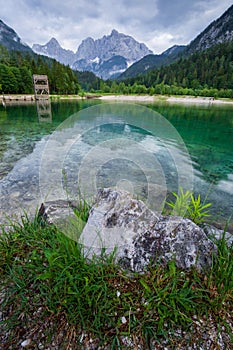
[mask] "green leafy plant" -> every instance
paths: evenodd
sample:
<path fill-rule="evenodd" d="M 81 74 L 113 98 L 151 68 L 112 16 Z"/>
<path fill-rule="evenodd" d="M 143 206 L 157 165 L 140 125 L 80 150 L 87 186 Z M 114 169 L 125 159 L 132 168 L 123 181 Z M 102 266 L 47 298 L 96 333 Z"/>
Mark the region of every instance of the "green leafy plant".
<path fill-rule="evenodd" d="M 196 223 L 199 224 L 205 221 L 206 218 L 210 216 L 208 208 L 213 204 L 211 203 L 202 203 L 201 201 L 200 194 L 199 194 L 196 199 L 192 193 L 191 196 L 191 203 L 190 203 L 188 208 L 189 218 Z"/>
<path fill-rule="evenodd" d="M 209 203 L 205 203 L 205 201 L 202 203 L 201 199 L 200 194 L 196 197 L 195 196 L 191 191 L 187 190 L 185 193 L 181 187 L 179 190 L 179 194 L 175 193 L 177 192 L 172 192 L 173 197 L 174 195 L 174 200 L 168 201 L 166 201 L 166 205 L 170 208 L 172 209 L 172 215 L 175 215 L 189 218 L 190 219 L 197 224 L 199 224 L 203 222 L 208 218 L 206 217 L 210 217 L 209 210 L 208 208 L 213 204 Z"/>
<path fill-rule="evenodd" d="M 167 206 L 172 209 L 172 213 L 173 215 L 182 216 L 182 217 L 186 215 L 190 201 L 190 198 L 192 193 L 189 191 L 184 192 L 182 188 L 180 188 L 180 192 L 178 195 L 176 192 L 172 192 L 172 194 L 174 197 L 175 198 L 171 201 L 166 201 Z"/>

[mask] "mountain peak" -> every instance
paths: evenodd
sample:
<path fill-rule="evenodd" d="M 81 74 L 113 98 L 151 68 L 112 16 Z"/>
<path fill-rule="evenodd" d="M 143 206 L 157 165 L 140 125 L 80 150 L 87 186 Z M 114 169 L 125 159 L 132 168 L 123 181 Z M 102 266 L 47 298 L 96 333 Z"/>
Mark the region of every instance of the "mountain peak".
<path fill-rule="evenodd" d="M 99 39 L 93 40 L 95 39 L 89 38 L 83 40 L 77 51 L 77 59 L 83 59 L 92 60 L 98 57 L 103 60 L 108 60 L 114 56 L 121 56 L 125 58 L 129 61 L 133 62 L 140 59 L 146 55 L 153 52 L 145 45 L 138 42 L 132 37 L 119 32 L 115 29 L 113 29 L 110 35 L 106 35 Z"/>
<path fill-rule="evenodd" d="M 59 43 L 56 38 L 52 37 L 46 45 L 53 45 L 56 46 L 54 45 L 61 47 Z"/>
<path fill-rule="evenodd" d="M 118 35 L 119 35 L 119 32 L 115 29 L 113 29 L 111 33 L 111 36 Z"/>
<path fill-rule="evenodd" d="M 113 28 L 110 35 L 105 35 L 101 38 L 96 40 L 89 38 L 83 40 L 77 51 L 77 61 L 73 63 L 73 68 L 81 71 L 86 70 L 91 71 L 104 79 L 108 79 L 114 76 L 115 77 L 123 72 L 129 65 L 147 55 L 152 53 L 145 44 L 142 44 L 138 42 L 132 37 L 119 32 Z"/>
<path fill-rule="evenodd" d="M 71 64 L 75 59 L 75 53 L 70 50 L 66 50 L 62 48 L 57 40 L 53 36 L 45 45 L 33 44 L 32 49 L 36 53 L 51 57 L 55 59 L 64 64 Z"/>

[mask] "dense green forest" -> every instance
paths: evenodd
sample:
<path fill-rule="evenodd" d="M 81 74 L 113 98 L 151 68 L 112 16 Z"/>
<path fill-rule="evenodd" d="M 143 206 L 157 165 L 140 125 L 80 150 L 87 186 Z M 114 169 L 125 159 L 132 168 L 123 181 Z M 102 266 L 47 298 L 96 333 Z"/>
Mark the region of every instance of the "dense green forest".
<path fill-rule="evenodd" d="M 216 45 L 204 51 L 200 51 L 196 52 L 190 56 L 185 56 L 181 57 L 174 63 L 170 65 L 165 65 L 156 69 L 150 69 L 146 74 L 142 74 L 132 78 L 126 79 L 123 81 L 100 81 L 99 86 L 99 92 L 125 94 L 148 94 L 152 95 L 156 94 L 175 95 L 209 96 L 212 97 L 224 97 L 233 98 L 233 42 Z M 88 87 L 95 89 L 91 84 L 91 79 Z"/>
<path fill-rule="evenodd" d="M 146 74 L 141 74 L 136 77 L 127 79 L 123 81 L 110 80 L 104 81 L 97 77 L 92 72 L 80 72 L 74 71 L 68 66 L 62 65 L 55 60 L 47 57 L 29 53 L 25 53 L 13 51 L 9 52 L 3 47 L 0 46 L 0 91 L 6 93 L 33 93 L 32 74 L 47 74 L 49 79 L 50 91 L 53 94 L 85 94 L 83 92 L 125 94 L 146 94 L 189 95 L 200 96 L 223 97 L 233 98 L 233 42 L 215 45 L 204 51 L 198 51 L 188 57 L 181 57 L 175 63 L 158 68 L 149 70 Z"/>
<path fill-rule="evenodd" d="M 151 70 L 145 74 L 124 81 L 124 83 L 129 89 L 138 90 L 143 89 L 152 94 L 183 94 L 228 97 L 233 97 L 233 42 L 224 43 L 216 45 L 204 51 L 199 51 L 193 54 L 189 57 L 182 57 L 176 62 L 168 66 L 164 66 L 158 69 Z"/>
<path fill-rule="evenodd" d="M 78 77 L 78 81 L 82 89 L 87 92 L 100 90 L 101 82 L 103 83 L 102 79 L 98 78 L 94 73 L 87 71 L 82 71 L 84 72 L 78 71 L 76 71 L 77 77 Z"/>
<path fill-rule="evenodd" d="M 12 51 L 8 52 L 3 46 L 0 46 L 0 91 L 9 94 L 14 93 L 25 94 L 29 94 L 33 93 L 32 74 L 47 74 L 48 76 L 51 93 L 64 94 L 75 94 L 79 92 L 80 88 L 78 81 L 77 75 L 69 66 L 65 66 L 50 58 L 30 53 L 25 53 L 17 51 Z"/>

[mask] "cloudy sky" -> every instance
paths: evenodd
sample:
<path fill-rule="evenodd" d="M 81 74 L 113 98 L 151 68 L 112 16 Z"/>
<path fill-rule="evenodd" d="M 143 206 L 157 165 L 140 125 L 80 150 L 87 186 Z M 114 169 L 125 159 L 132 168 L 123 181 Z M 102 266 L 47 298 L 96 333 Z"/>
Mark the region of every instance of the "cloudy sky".
<path fill-rule="evenodd" d="M 31 46 L 34 43 L 44 44 L 49 41 L 51 37 L 55 37 L 64 48 L 76 51 L 81 41 L 87 37 L 92 37 L 96 39 L 109 34 L 113 28 L 125 34 L 133 36 L 137 40 L 146 44 L 155 53 L 160 53 L 175 44 L 188 44 L 198 34 L 212 21 L 216 19 L 224 13 L 226 9 L 232 5 L 232 0 L 114 0 L 94 0 L 90 1 L 84 0 L 0 0 L 0 19 L 15 30 L 22 40 Z"/>

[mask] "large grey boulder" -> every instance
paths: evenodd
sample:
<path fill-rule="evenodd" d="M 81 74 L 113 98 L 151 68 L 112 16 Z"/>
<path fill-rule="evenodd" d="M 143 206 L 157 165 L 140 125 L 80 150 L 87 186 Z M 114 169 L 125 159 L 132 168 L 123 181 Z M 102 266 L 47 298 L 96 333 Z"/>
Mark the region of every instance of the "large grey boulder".
<path fill-rule="evenodd" d="M 217 249 L 213 242 L 209 239 L 203 230 L 191 221 L 184 218 L 168 216 L 162 216 L 152 211 L 140 200 L 133 199 L 129 193 L 119 190 L 103 189 L 98 191 L 94 204 L 90 212 L 89 218 L 87 223 L 83 230 L 80 240 L 84 247 L 86 256 L 100 255 L 104 250 L 109 253 L 116 249 L 116 259 L 124 267 L 134 271 L 142 272 L 148 264 L 157 262 L 164 264 L 173 259 L 176 263 L 177 267 L 184 269 L 188 269 L 194 266 L 200 271 L 210 266 L 212 261 L 212 253 L 217 252 Z"/>
<path fill-rule="evenodd" d="M 39 216 L 50 224 L 55 224 L 60 228 L 71 238 L 83 244 L 84 250 L 87 257 L 91 257 L 94 255 L 100 256 L 103 252 L 108 253 L 115 251 L 116 260 L 124 267 L 136 271 L 142 271 L 149 263 L 158 262 L 165 265 L 169 260 L 174 259 L 177 266 L 183 269 L 188 269 L 194 265 L 199 271 L 207 268 L 211 265 L 212 259 L 212 253 L 217 253 L 217 249 L 214 242 L 223 238 L 230 247 L 233 243 L 233 235 L 206 224 L 201 228 L 189 220 L 184 218 L 171 216 L 163 216 L 150 210 L 142 201 L 134 199 L 128 192 L 120 190 L 103 189 L 98 191 L 94 204 L 91 209 L 87 224 L 81 220 L 74 214 L 74 210 L 79 208 L 81 202 L 62 200 L 58 200 L 47 202 L 42 204 L 39 210 Z"/>

